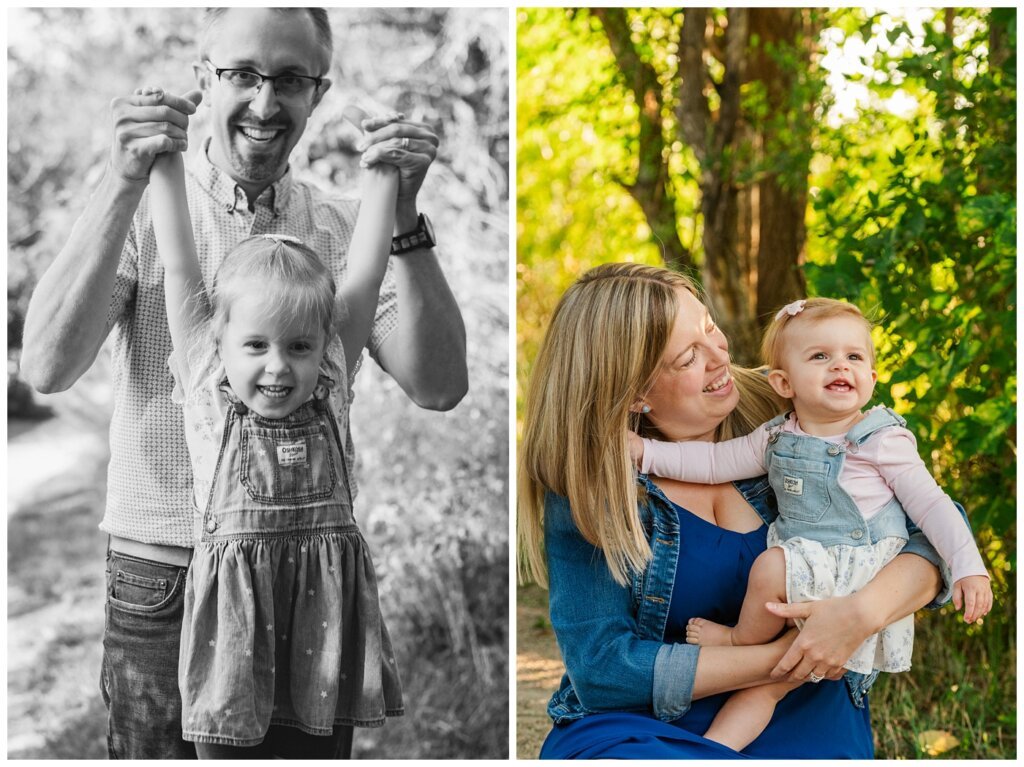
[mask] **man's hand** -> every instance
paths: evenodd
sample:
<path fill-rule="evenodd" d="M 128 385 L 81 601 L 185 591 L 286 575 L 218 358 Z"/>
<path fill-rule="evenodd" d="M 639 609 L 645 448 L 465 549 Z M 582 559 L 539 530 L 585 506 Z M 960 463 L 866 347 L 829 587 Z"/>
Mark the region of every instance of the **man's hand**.
<path fill-rule="evenodd" d="M 964 621 L 969 624 L 982 618 L 990 612 L 993 604 L 993 597 L 989 578 L 977 575 L 963 578 L 954 583 L 952 601 L 957 610 L 964 609 Z"/>
<path fill-rule="evenodd" d="M 199 90 L 190 91 L 182 96 L 176 96 L 155 88 L 136 89 L 132 96 L 115 98 L 111 103 L 114 134 L 111 152 L 111 168 L 118 177 L 129 182 L 147 182 L 154 159 L 158 154 L 173 151 L 184 151 L 187 147 L 187 130 L 190 115 L 194 114 L 202 96 Z"/>
<path fill-rule="evenodd" d="M 393 114 L 379 117 L 371 117 L 361 122 L 365 134 L 357 147 L 363 154 L 361 161 L 362 167 L 371 167 L 378 163 L 386 163 L 399 168 L 398 208 L 411 206 L 415 211 L 415 200 L 427 172 L 437 153 L 439 138 L 427 125 L 403 120 L 395 121 Z"/>

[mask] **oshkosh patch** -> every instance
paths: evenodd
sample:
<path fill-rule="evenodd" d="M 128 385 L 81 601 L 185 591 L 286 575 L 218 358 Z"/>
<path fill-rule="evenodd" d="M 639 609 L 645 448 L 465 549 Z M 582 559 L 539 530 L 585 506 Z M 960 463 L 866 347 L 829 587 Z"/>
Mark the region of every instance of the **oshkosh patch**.
<path fill-rule="evenodd" d="M 281 444 L 277 445 L 277 457 L 279 465 L 283 466 L 302 465 L 307 464 L 307 447 L 304 441 Z"/>
<path fill-rule="evenodd" d="M 786 493 L 799 496 L 802 495 L 802 491 L 803 479 L 794 477 L 784 476 L 783 479 L 783 488 Z"/>

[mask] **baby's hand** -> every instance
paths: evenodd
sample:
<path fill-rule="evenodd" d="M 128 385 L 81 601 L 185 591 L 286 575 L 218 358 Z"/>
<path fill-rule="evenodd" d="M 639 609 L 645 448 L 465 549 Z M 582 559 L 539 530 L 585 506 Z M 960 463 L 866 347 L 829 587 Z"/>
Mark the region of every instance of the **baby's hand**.
<path fill-rule="evenodd" d="M 635 433 L 629 430 L 628 434 L 630 458 L 634 465 L 639 468 L 641 465 L 644 452 L 644 447 L 643 440 Z"/>
<path fill-rule="evenodd" d="M 989 578 L 984 576 L 967 576 L 955 582 L 953 587 L 952 600 L 956 610 L 964 609 L 964 619 L 966 623 L 972 623 L 988 614 L 993 606 L 993 597 Z"/>

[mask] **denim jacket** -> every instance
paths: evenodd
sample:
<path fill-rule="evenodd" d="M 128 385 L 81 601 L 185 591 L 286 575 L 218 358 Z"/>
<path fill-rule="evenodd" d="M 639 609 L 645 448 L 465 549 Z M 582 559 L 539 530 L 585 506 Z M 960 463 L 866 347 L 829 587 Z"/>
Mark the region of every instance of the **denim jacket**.
<path fill-rule="evenodd" d="M 545 541 L 549 579 L 549 606 L 551 619 L 566 668 L 560 686 L 549 701 L 547 712 L 556 724 L 579 719 L 588 714 L 607 711 L 652 712 L 661 721 L 673 721 L 689 711 L 700 646 L 664 641 L 676 570 L 680 533 L 677 513 L 662 491 L 645 475 L 638 476 L 638 483 L 646 495 L 638 509 L 653 555 L 643 572 L 633 574 L 628 588 L 614 582 L 602 552 L 584 540 L 572 520 L 568 499 L 549 492 L 545 498 Z M 766 524 L 777 517 L 776 500 L 766 477 L 733 483 Z M 939 567 L 946 587 L 930 607 L 938 607 L 949 600 L 950 571 L 921 532 L 910 525 L 910 539 L 903 551 L 918 554 Z M 866 676 L 847 672 L 846 679 L 853 702 L 860 708 L 876 674 Z"/>

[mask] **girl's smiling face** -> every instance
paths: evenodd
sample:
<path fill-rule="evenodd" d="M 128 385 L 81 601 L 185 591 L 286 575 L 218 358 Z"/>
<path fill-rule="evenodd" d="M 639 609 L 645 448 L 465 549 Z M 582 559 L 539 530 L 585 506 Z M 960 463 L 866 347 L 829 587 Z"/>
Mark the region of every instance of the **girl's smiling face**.
<path fill-rule="evenodd" d="M 668 440 L 711 439 L 716 428 L 738 405 L 739 393 L 730 374 L 727 338 L 712 320 L 705 305 L 688 290 L 677 288 L 679 310 L 654 382 L 641 402 L 651 408 L 647 418 Z"/>
<path fill-rule="evenodd" d="M 289 415 L 311 397 L 319 379 L 319 372 L 327 340 L 323 328 L 302 318 L 294 318 L 278 312 L 268 314 L 265 297 L 261 290 L 255 289 L 234 299 L 218 342 L 220 358 L 225 367 L 228 380 L 236 396 L 253 411 L 263 417 L 275 419 Z"/>

